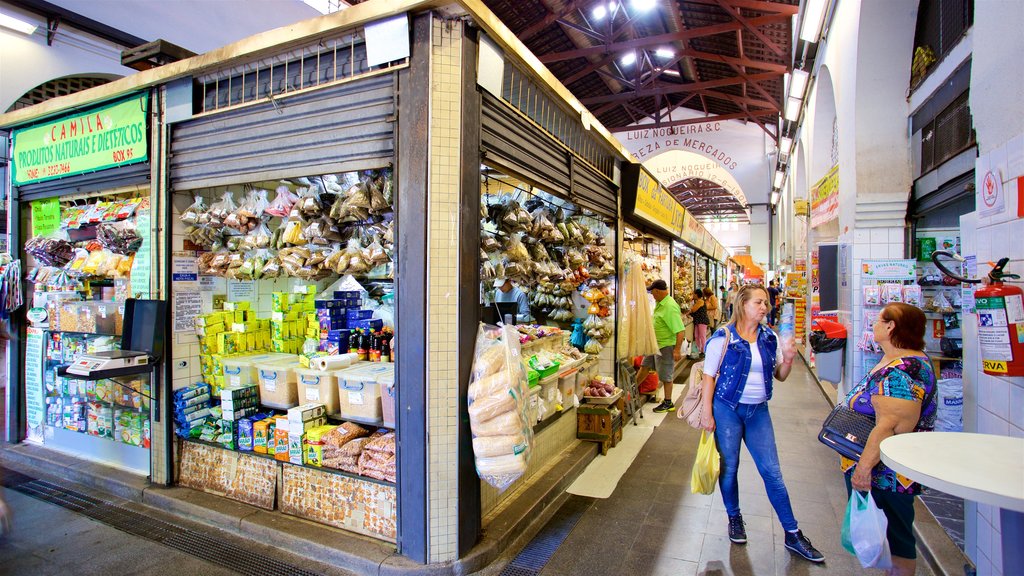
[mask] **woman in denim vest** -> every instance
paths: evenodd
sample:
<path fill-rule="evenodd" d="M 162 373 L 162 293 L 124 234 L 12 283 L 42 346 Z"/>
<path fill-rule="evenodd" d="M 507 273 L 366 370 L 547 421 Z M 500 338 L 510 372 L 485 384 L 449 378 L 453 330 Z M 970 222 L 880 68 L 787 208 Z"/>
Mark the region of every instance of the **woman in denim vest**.
<path fill-rule="evenodd" d="M 728 324 L 718 329 L 707 343 L 705 367 L 721 366 L 718 374 L 706 371 L 703 381 L 703 413 L 708 416 L 703 428 L 714 433 L 721 460 L 719 483 L 729 520 L 728 534 L 732 543 L 743 544 L 747 539 L 740 510 L 737 478 L 741 442 L 745 442 L 765 485 L 768 497 L 786 533 L 785 547 L 811 562 L 822 562 L 824 557 L 799 530 L 782 475 L 767 403 L 771 399 L 773 380 L 783 381 L 789 376 L 796 350 L 791 340 L 780 345 L 776 334 L 762 323 L 769 311 L 769 295 L 763 285 L 746 285 L 738 290 L 732 317 Z M 726 348 L 726 329 L 730 334 Z"/>

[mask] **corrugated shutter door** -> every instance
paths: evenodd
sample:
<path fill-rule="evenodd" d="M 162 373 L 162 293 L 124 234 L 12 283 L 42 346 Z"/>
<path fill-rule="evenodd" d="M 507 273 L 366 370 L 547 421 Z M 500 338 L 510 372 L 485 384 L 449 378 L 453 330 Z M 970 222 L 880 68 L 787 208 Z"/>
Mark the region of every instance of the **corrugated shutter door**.
<path fill-rule="evenodd" d="M 576 161 L 573 168 L 573 187 L 571 199 L 579 205 L 585 208 L 610 217 L 617 217 L 618 213 L 617 191 L 618 187 L 610 180 L 590 166 L 582 162 Z"/>
<path fill-rule="evenodd" d="M 181 190 L 383 167 L 394 161 L 394 74 L 384 74 L 335 86 L 294 95 L 278 97 L 275 101 L 236 109 L 181 123 L 172 127 L 170 173 L 172 189 Z"/>
<path fill-rule="evenodd" d="M 27 184 L 17 187 L 17 197 L 19 201 L 25 202 L 59 196 L 63 196 L 115 189 L 127 186 L 140 186 L 149 187 L 151 168 L 149 162 L 141 162 L 135 164 L 114 168 L 37 183 Z M 149 196 L 148 190 L 140 195 Z"/>
<path fill-rule="evenodd" d="M 481 113 L 481 144 L 484 154 L 484 161 L 499 169 L 506 169 L 514 175 L 526 178 L 545 191 L 568 198 L 570 179 L 568 153 L 560 144 L 542 130 L 531 124 L 510 107 L 484 91 Z"/>
<path fill-rule="evenodd" d="M 617 214 L 617 188 L 610 180 L 587 164 L 574 157 L 556 139 L 523 117 L 510 106 L 490 94 L 483 91 L 481 113 L 481 146 L 485 162 L 495 168 L 526 179 L 543 190 L 566 198 L 586 208 L 614 218 Z"/>

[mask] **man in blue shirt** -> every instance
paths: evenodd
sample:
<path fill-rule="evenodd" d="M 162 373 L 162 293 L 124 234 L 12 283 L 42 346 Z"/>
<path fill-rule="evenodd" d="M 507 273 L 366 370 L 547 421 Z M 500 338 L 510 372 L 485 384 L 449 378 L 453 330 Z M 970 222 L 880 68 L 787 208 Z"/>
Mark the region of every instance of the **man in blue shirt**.
<path fill-rule="evenodd" d="M 508 303 L 512 302 L 517 303 L 517 322 L 524 322 L 532 319 L 528 297 L 522 290 L 514 286 L 510 280 L 506 279 L 498 279 L 494 282 L 495 290 L 494 301 L 498 303 Z"/>

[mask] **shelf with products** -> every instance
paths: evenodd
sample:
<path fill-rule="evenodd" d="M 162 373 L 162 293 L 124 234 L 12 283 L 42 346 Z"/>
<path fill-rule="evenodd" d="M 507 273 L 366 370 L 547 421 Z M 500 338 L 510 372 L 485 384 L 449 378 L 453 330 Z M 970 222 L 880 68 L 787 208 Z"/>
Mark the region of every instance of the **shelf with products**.
<path fill-rule="evenodd" d="M 171 281 L 178 340 L 194 338 L 198 345 L 183 352 L 175 351 L 173 361 L 188 360 L 198 366 L 201 377 L 176 386 L 173 403 L 175 435 L 182 440 L 182 453 L 195 460 L 222 466 L 234 454 L 258 457 L 248 463 L 272 471 L 270 483 L 310 480 L 325 488 L 343 480 L 348 491 L 366 488 L 347 479 L 362 481 L 391 494 L 395 493 L 394 430 L 394 405 L 395 219 L 393 174 L 390 167 L 177 192 L 172 246 L 182 279 Z M 287 491 L 277 506 L 290 513 L 329 524 L 362 504 L 340 501 L 317 507 L 331 518 L 295 509 L 295 493 Z M 336 450 L 337 430 L 356 429 L 345 463 L 349 470 L 318 465 L 330 450 Z M 358 474 L 362 446 L 386 434 L 391 453 L 363 459 L 368 473 Z M 351 391 L 343 387 L 340 374 L 372 366 L 380 372 L 359 381 L 353 377 Z M 201 467 L 188 469 L 183 481 L 201 490 L 224 492 L 202 481 Z M 316 407 L 317 416 L 290 421 L 291 408 Z M 282 469 L 266 465 L 267 460 L 290 464 Z M 247 495 L 229 494 L 230 498 L 246 502 Z M 188 315 L 178 313 L 187 299 Z M 273 489 L 267 507 L 275 507 Z M 206 447 L 225 451 L 218 456 Z M 198 388 L 204 393 L 185 397 Z"/>
<path fill-rule="evenodd" d="M 395 487 L 396 483 L 378 479 L 334 468 L 319 466 L 308 464 L 297 464 L 290 461 L 277 459 L 274 454 L 259 453 L 252 451 L 235 449 L 234 451 L 245 455 L 280 463 L 282 465 L 292 466 L 309 469 L 368 482 L 385 486 Z M 216 442 L 207 441 L 196 438 L 183 438 L 184 441 L 214 448 L 231 450 Z"/>
<path fill-rule="evenodd" d="M 541 190 L 485 165 L 481 172 L 481 227 L 480 260 L 484 319 L 493 317 L 494 303 L 518 303 L 529 308 L 529 318 L 518 318 L 521 325 L 530 322 L 579 332 L 580 342 L 573 343 L 589 354 L 600 354 L 614 336 L 614 309 L 616 293 L 615 238 L 614 220 L 576 205 L 568 200 Z"/>

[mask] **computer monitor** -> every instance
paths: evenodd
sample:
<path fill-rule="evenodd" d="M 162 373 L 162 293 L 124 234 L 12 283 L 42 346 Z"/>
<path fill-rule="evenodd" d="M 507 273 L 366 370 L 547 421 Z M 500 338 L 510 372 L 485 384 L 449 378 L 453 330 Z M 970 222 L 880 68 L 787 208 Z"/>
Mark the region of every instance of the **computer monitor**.
<path fill-rule="evenodd" d="M 126 299 L 125 303 L 121 349 L 146 353 L 155 361 L 162 359 L 165 342 L 166 310 L 166 302 L 161 300 Z"/>
<path fill-rule="evenodd" d="M 513 324 L 517 323 L 516 317 L 518 313 L 518 303 L 514 302 L 501 302 L 499 303 L 493 303 L 484 307 L 482 319 L 485 323 L 495 325 L 504 321 L 505 315 L 511 315 Z"/>

